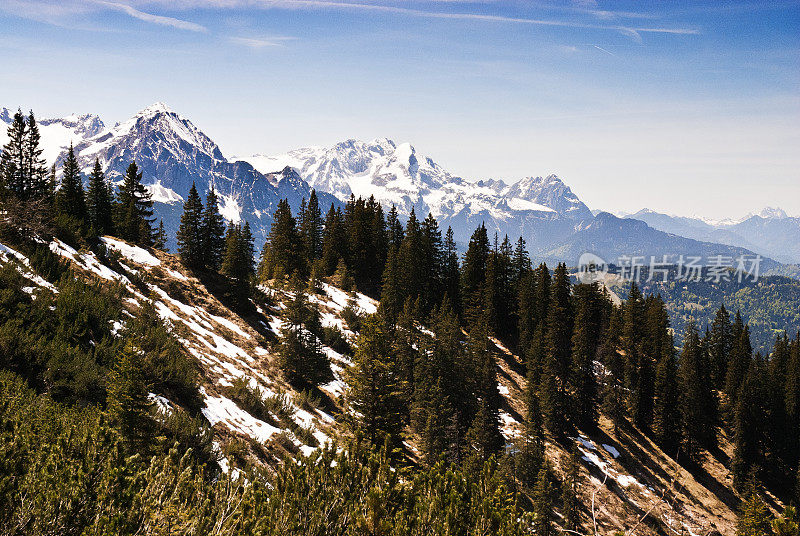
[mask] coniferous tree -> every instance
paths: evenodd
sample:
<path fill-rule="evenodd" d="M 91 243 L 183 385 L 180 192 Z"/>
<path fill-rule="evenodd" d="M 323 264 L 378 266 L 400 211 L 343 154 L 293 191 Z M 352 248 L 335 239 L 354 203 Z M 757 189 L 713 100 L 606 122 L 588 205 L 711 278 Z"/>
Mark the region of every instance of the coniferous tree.
<path fill-rule="evenodd" d="M 225 223 L 223 218 L 219 211 L 218 204 L 218 198 L 213 184 L 207 194 L 205 207 L 202 213 L 202 218 L 200 226 L 200 230 L 202 239 L 201 251 L 202 261 L 205 267 L 210 270 L 215 271 L 220 269 L 225 248 Z"/>
<path fill-rule="evenodd" d="M 725 392 L 728 396 L 729 410 L 735 411 L 736 403 L 736 398 L 740 387 L 750 367 L 752 360 L 752 348 L 749 335 L 749 327 L 744 324 L 739 311 L 737 311 L 732 329 L 732 345 L 727 367 L 725 383 Z"/>
<path fill-rule="evenodd" d="M 108 389 L 107 409 L 109 420 L 121 433 L 125 438 L 135 443 L 144 440 L 147 436 L 150 422 L 149 411 L 151 403 L 148 397 L 148 387 L 143 376 L 140 352 L 130 341 L 118 355 L 116 364 L 110 375 Z"/>
<path fill-rule="evenodd" d="M 754 360 L 746 374 L 737 396 L 734 417 L 734 453 L 731 468 L 734 486 L 741 489 L 745 488 L 749 476 L 758 474 L 764 467 L 764 457 L 766 449 L 763 428 L 768 411 L 765 405 L 766 395 L 763 383 L 763 371 L 758 361 Z"/>
<path fill-rule="evenodd" d="M 486 269 L 489 253 L 489 241 L 486 228 L 482 223 L 471 236 L 462 264 L 461 277 L 461 291 L 463 311 L 468 322 L 473 322 L 482 314 L 483 298 L 483 290 L 486 274 Z"/>
<path fill-rule="evenodd" d="M 204 210 L 202 201 L 193 182 L 184 205 L 184 211 L 181 217 L 180 225 L 176 237 L 179 254 L 183 263 L 188 267 L 194 269 L 201 269 L 204 265 L 204 255 L 203 216 Z"/>
<path fill-rule="evenodd" d="M 41 157 L 40 136 L 34 116 L 32 111 L 27 118 L 18 110 L 7 130 L 8 140 L 2 151 L 0 158 L 0 198 L 7 198 L 9 194 L 21 202 L 46 200 L 51 194 L 46 164 Z"/>
<path fill-rule="evenodd" d="M 303 239 L 304 247 L 304 253 L 308 266 L 313 266 L 316 261 L 322 256 L 322 243 L 323 225 L 321 212 L 315 190 L 312 188 L 306 209 L 304 213 L 300 227 L 300 232 Z"/>
<path fill-rule="evenodd" d="M 729 314 L 723 304 L 717 312 L 711 326 L 709 341 L 709 359 L 711 364 L 711 368 L 713 385 L 718 389 L 724 388 L 727 369 L 727 364 L 732 348 L 732 328 Z"/>
<path fill-rule="evenodd" d="M 772 532 L 770 511 L 768 507 L 761 496 L 759 483 L 752 474 L 746 485 L 744 496 L 745 498 L 741 505 L 737 522 L 737 536 L 769 536 Z"/>
<path fill-rule="evenodd" d="M 562 497 L 561 498 L 561 510 L 563 517 L 563 528 L 567 530 L 573 531 L 577 530 L 580 521 L 579 502 L 578 498 L 579 484 L 580 454 L 576 445 L 572 445 L 564 472 L 564 479 L 561 484 Z"/>
<path fill-rule="evenodd" d="M 153 238 L 153 247 L 159 250 L 166 251 L 166 243 L 168 239 L 163 223 L 163 219 L 159 219 L 159 224 Z"/>
<path fill-rule="evenodd" d="M 48 184 L 47 167 L 45 160 L 42 157 L 43 150 L 40 146 L 41 138 L 33 112 L 31 110 L 27 120 L 27 133 L 25 147 L 25 157 L 27 181 L 28 199 L 39 200 L 44 199 L 52 193 Z"/>
<path fill-rule="evenodd" d="M 332 275 L 337 269 L 340 262 L 348 258 L 348 253 L 349 249 L 347 232 L 345 227 L 344 218 L 340 210 L 332 205 L 327 213 L 323 233 L 322 257 L 324 270 L 325 275 Z"/>
<path fill-rule="evenodd" d="M 499 419 L 499 411 L 501 400 L 497 385 L 496 366 L 488 344 L 488 325 L 485 320 L 475 326 L 470 333 L 468 351 L 470 361 L 475 365 L 476 383 L 475 393 L 477 400 L 477 410 L 466 439 L 479 459 L 485 460 L 499 452 L 503 445 L 504 441 L 500 432 Z"/>
<path fill-rule="evenodd" d="M 690 323 L 687 327 L 684 339 L 684 346 L 679 360 L 680 404 L 682 415 L 682 438 L 685 451 L 690 460 L 695 462 L 699 461 L 700 446 L 712 447 L 716 445 L 716 431 L 712 408 L 713 404 L 712 394 L 707 383 L 703 382 L 703 360 L 699 336 L 694 325 Z"/>
<path fill-rule="evenodd" d="M 7 129 L 8 141 L 4 147 L 0 159 L 0 175 L 3 197 L 11 195 L 21 200 L 25 200 L 27 196 L 27 169 L 26 146 L 27 130 L 25 117 L 19 109 L 14 115 L 12 122 Z"/>
<path fill-rule="evenodd" d="M 359 428 L 370 442 L 377 445 L 381 444 L 389 437 L 397 442 L 402 425 L 402 397 L 400 378 L 396 363 L 393 359 L 387 326 L 379 315 L 370 315 L 362 324 L 353 361 L 353 365 L 347 372 L 349 390 L 347 398 L 354 411 L 354 418 Z"/>
<path fill-rule="evenodd" d="M 532 491 L 544 460 L 544 428 L 538 394 L 538 382 L 533 371 L 529 368 L 525 391 L 525 418 L 522 436 L 520 442 L 520 473 L 522 482 Z"/>
<path fill-rule="evenodd" d="M 287 276 L 291 276 L 296 272 L 301 276 L 305 275 L 305 264 L 302 249 L 302 243 L 298 229 L 287 200 L 285 199 L 279 202 L 273 217 L 273 221 L 268 238 L 263 249 L 260 270 L 261 277 L 265 279 L 281 279 Z"/>
<path fill-rule="evenodd" d="M 553 527 L 552 496 L 553 493 L 548 466 L 544 463 L 539 472 L 536 486 L 534 490 L 533 498 L 534 527 L 536 536 L 552 536 L 556 533 Z"/>
<path fill-rule="evenodd" d="M 572 392 L 572 404 L 570 408 L 571 417 L 580 427 L 590 428 L 596 425 L 597 417 L 597 409 L 598 389 L 595 378 L 594 365 L 600 333 L 600 327 L 598 322 L 600 314 L 600 294 L 595 284 L 576 286 L 576 303 L 577 311 L 574 324 L 574 330 L 572 338 L 572 360 L 570 369 Z"/>
<path fill-rule="evenodd" d="M 56 208 L 59 213 L 71 219 L 80 227 L 85 223 L 87 211 L 86 209 L 85 198 L 79 166 L 74 151 L 71 143 L 62 167 L 62 174 L 61 185 L 56 195 Z"/>
<path fill-rule="evenodd" d="M 113 233 L 112 204 L 112 194 L 110 185 L 107 182 L 98 158 L 96 159 L 94 165 L 89 181 L 89 185 L 86 194 L 87 218 L 89 227 L 97 236 Z"/>
<path fill-rule="evenodd" d="M 681 429 L 681 415 L 680 410 L 677 371 L 677 363 L 671 351 L 662 357 L 657 366 L 656 375 L 653 425 L 653 434 L 656 441 L 668 455 L 675 456 L 680 445 Z"/>
<path fill-rule="evenodd" d="M 451 227 L 448 227 L 445 237 L 443 247 L 443 256 L 442 279 L 443 290 L 452 304 L 457 315 L 461 314 L 460 278 L 457 246 L 454 238 L 454 234 Z"/>
<path fill-rule="evenodd" d="M 115 230 L 122 238 L 143 246 L 151 246 L 153 237 L 152 222 L 153 213 L 151 195 L 142 183 L 142 174 L 134 161 L 128 167 L 118 192 L 115 207 L 115 217 L 114 226 Z"/>
<path fill-rule="evenodd" d="M 295 275 L 290 282 L 293 295 L 282 312 L 282 327 L 278 346 L 279 364 L 288 381 L 297 386 L 308 388 L 314 388 L 333 379 L 329 358 L 323 351 L 318 335 L 321 331 L 319 312 L 315 304 L 309 302 L 304 287 Z"/>
<path fill-rule="evenodd" d="M 568 412 L 568 392 L 572 330 L 572 309 L 569 278 L 566 265 L 562 263 L 555 269 L 546 326 L 545 349 L 546 347 L 545 362 L 543 367 L 541 395 L 545 426 L 556 435 L 562 435 L 566 430 L 566 423 L 564 417 Z"/>

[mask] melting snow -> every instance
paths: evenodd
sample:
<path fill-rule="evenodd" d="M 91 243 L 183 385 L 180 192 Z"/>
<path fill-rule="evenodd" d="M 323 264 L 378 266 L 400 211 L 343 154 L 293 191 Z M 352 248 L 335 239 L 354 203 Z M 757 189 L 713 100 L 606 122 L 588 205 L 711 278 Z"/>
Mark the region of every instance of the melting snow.
<path fill-rule="evenodd" d="M 124 242 L 108 237 L 102 237 L 101 240 L 108 246 L 118 251 L 127 258 L 139 264 L 149 266 L 157 266 L 161 264 L 160 260 L 147 251 L 139 247 L 130 245 Z"/>
<path fill-rule="evenodd" d="M 206 407 L 201 411 L 212 426 L 222 423 L 231 430 L 241 433 L 263 443 L 267 441 L 275 434 L 280 432 L 281 430 L 254 417 L 240 408 L 228 398 L 208 396 L 202 387 L 201 392 L 205 399 Z"/>

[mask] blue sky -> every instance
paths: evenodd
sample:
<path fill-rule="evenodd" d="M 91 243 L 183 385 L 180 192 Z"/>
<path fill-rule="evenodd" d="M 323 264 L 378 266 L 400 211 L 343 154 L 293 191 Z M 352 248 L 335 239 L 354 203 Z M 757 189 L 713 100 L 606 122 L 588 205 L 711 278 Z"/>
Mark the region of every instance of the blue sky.
<path fill-rule="evenodd" d="M 306 145 L 324 145 L 348 138 L 386 137 L 411 143 L 448 169 L 467 178 L 501 178 L 510 183 L 526 175 L 558 173 L 591 208 L 630 212 L 643 207 L 684 215 L 697 214 L 716 218 L 739 216 L 772 204 L 800 216 L 800 2 L 644 2 L 481 0 L 59 0 L 0 0 L 0 106 L 33 108 L 40 117 L 91 112 L 114 124 L 159 99 L 190 119 L 221 145 L 225 154 L 275 153 Z"/>

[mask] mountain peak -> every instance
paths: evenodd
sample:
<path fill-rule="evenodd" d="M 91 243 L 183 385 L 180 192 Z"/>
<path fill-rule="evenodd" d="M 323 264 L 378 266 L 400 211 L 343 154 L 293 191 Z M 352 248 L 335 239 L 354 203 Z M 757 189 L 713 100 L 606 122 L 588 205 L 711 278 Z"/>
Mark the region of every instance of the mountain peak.
<path fill-rule="evenodd" d="M 163 101 L 158 101 L 154 103 L 139 111 L 136 115 L 139 116 L 149 116 L 156 115 L 160 113 L 175 113 L 172 109 L 168 107 Z"/>
<path fill-rule="evenodd" d="M 786 213 L 783 209 L 776 207 L 765 207 L 759 214 L 760 217 L 767 219 L 784 219 L 788 217 Z"/>

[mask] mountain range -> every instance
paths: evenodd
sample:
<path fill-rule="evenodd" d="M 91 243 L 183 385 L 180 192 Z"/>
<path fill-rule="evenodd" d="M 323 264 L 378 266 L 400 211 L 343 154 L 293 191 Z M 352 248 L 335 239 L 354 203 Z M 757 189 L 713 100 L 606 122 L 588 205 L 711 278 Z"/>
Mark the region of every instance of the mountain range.
<path fill-rule="evenodd" d="M 643 221 L 655 229 L 703 241 L 719 243 L 746 248 L 784 263 L 800 264 L 800 217 L 790 217 L 782 209 L 769 207 L 758 214 L 750 214 L 740 220 L 726 220 L 720 221 L 706 220 L 695 217 L 684 217 L 669 215 L 645 209 L 624 217 Z"/>
<path fill-rule="evenodd" d="M 314 188 L 324 212 L 330 205 L 341 206 L 352 196 L 374 196 L 387 210 L 394 204 L 403 220 L 413 211 L 422 219 L 430 212 L 444 229 L 451 226 L 456 240 L 463 248 L 475 228 L 484 222 L 491 234 L 508 235 L 513 240 L 522 235 L 534 260 L 575 262 L 586 250 L 612 261 L 622 255 L 737 255 L 757 252 L 785 263 L 800 260 L 799 219 L 755 216 L 743 222 L 714 226 L 701 220 L 675 218 L 646 210 L 623 218 L 604 212 L 595 215 L 557 175 L 526 177 L 512 184 L 493 179 L 473 181 L 451 174 L 430 157 L 419 153 L 412 145 L 383 138 L 370 141 L 346 140 L 329 147 L 306 147 L 281 154 L 225 157 L 218 145 L 190 121 L 162 103 L 155 103 L 122 122 L 108 128 L 98 116 L 89 114 L 39 120 L 45 159 L 60 165 L 71 142 L 85 173 L 98 158 L 111 181 L 118 182 L 132 160 L 136 161 L 155 202 L 156 216 L 163 219 L 173 250 L 183 202 L 193 182 L 202 196 L 213 186 L 220 195 L 220 211 L 229 222 L 249 221 L 259 249 L 270 230 L 272 210 L 285 197 L 295 211 Z M 767 259 L 762 269 L 786 272 L 777 262 Z M 0 121 L 9 124 L 14 113 L 0 108 Z M 0 144 L 6 141 L 5 129 L 0 128 Z"/>

